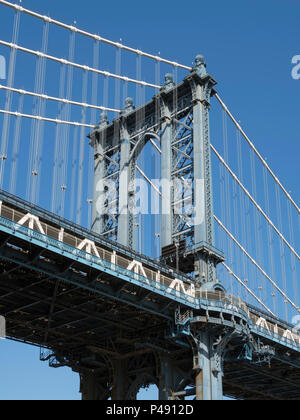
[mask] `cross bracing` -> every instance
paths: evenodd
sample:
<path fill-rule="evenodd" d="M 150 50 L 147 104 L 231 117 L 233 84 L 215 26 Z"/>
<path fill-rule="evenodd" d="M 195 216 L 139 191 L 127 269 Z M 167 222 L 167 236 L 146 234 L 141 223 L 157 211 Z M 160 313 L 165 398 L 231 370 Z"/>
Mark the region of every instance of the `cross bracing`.
<path fill-rule="evenodd" d="M 42 210 L 37 211 L 28 204 L 19 200 L 19 205 L 13 204 L 13 198 L 2 192 L 1 228 L 1 266 L 6 269 L 1 273 L 1 300 L 10 330 L 13 334 L 13 339 L 41 345 L 52 350 L 42 352 L 44 360 L 49 360 L 52 366 L 72 366 L 76 371 L 75 358 L 80 357 L 86 373 L 93 366 L 102 367 L 103 373 L 108 369 L 107 358 L 126 361 L 133 356 L 152 354 L 148 335 L 153 331 L 157 337 L 155 347 L 162 349 L 166 345 L 160 337 L 159 326 L 165 329 L 163 320 L 171 321 L 172 305 L 178 305 L 180 294 L 184 302 L 182 308 L 191 309 L 195 312 L 194 323 L 210 315 L 209 322 L 217 322 L 216 313 L 222 306 L 222 322 L 228 328 L 232 321 L 230 314 L 234 314 L 235 320 L 242 328 L 247 316 L 252 320 L 251 329 L 253 335 L 269 341 L 279 347 L 276 353 L 278 369 L 282 369 L 285 363 L 293 365 L 292 353 L 299 352 L 300 340 L 291 326 L 231 296 L 220 293 L 202 292 L 194 294 L 189 292 L 186 301 L 184 295 L 188 287 L 159 294 L 148 286 L 145 294 L 145 284 L 149 284 L 149 268 L 153 263 L 128 249 L 104 240 L 99 236 L 93 235 L 98 255 L 103 256 L 100 243 L 108 245 L 105 251 L 108 264 L 101 262 L 92 247 L 84 252 L 80 245 L 91 240 L 82 238 L 83 229 Z M 260 368 L 255 387 L 251 386 L 250 376 L 244 384 L 243 393 L 236 386 L 237 376 L 231 360 L 238 349 L 231 345 L 231 353 L 228 353 L 225 365 L 225 393 L 231 396 L 256 397 L 261 398 L 258 381 L 266 381 L 269 374 Z M 264 388 L 265 395 L 272 399 L 284 394 L 291 398 L 299 396 L 296 374 L 283 385 L 273 364 L 274 385 Z M 134 271 L 135 262 L 141 261 L 144 273 L 140 278 L 137 273 L 126 280 L 125 271 L 118 264 L 123 265 L 122 261 L 127 261 Z M 172 342 L 172 350 L 180 358 L 189 348 L 181 340 Z M 123 339 L 112 348 L 111 341 L 120 328 L 124 331 Z M 27 221 L 34 219 L 33 230 L 26 226 L 26 213 L 33 210 L 34 214 L 27 213 Z M 242 372 L 249 370 L 253 366 L 244 359 Z M 289 357 L 279 351 L 287 346 L 291 352 Z M 179 315 L 178 322 L 188 320 L 183 313 Z M 53 239 L 58 237 L 63 227 L 64 234 L 60 241 Z M 156 265 L 161 273 L 170 269 Z M 114 257 L 110 250 L 113 244 L 117 251 Z M 138 277 L 145 283 L 143 287 L 138 286 Z M 120 268 L 123 274 L 112 278 Z M 74 235 L 78 230 L 81 234 L 77 241 Z M 141 343 L 134 351 L 133 342 Z M 22 273 L 22 285 L 18 279 L 18 274 Z M 54 297 L 52 283 L 56 282 Z M 265 349 L 261 352 L 261 357 L 267 354 Z M 49 304 L 52 313 L 49 321 Z M 17 221 L 25 221 L 21 226 Z M 32 272 L 40 274 L 33 277 Z M 96 358 L 90 354 L 98 354 Z"/>
<path fill-rule="evenodd" d="M 26 197 L 35 206 L 40 204 L 56 213 L 102 233 L 106 239 L 121 242 L 140 252 L 158 258 L 164 245 L 178 244 L 178 256 L 173 249 L 173 256 L 166 262 L 190 274 L 188 284 L 209 279 L 223 284 L 227 292 L 248 303 L 257 305 L 268 313 L 291 322 L 299 311 L 299 290 L 297 274 L 299 267 L 299 252 L 297 245 L 299 234 L 299 206 L 242 128 L 218 94 L 211 77 L 211 87 L 200 97 L 196 85 L 202 85 L 206 74 L 203 61 L 197 57 L 192 68 L 109 40 L 36 13 L 14 4 L 0 0 L 0 6 L 14 11 L 12 39 L 5 37 L 0 43 L 10 54 L 7 83 L 0 88 L 5 94 L 0 105 L 2 132 L 0 160 L 1 187 L 22 197 L 26 189 Z M 156 197 L 155 202 L 162 215 L 168 207 L 173 217 L 140 214 L 129 217 L 129 229 L 120 228 L 126 219 L 120 210 L 128 205 L 138 207 L 133 198 L 139 194 L 133 183 L 128 190 L 131 197 L 127 203 L 127 181 L 122 178 L 123 174 L 140 184 L 142 179 Z M 41 23 L 41 49 L 22 44 L 20 19 L 35 19 Z M 94 157 L 99 178 L 114 185 L 96 211 L 104 216 L 99 218 L 92 206 L 94 193 L 92 184 Z M 60 28 L 67 34 L 65 55 L 49 49 L 49 28 Z M 93 42 L 87 50 L 94 52 L 88 60 L 74 60 L 78 37 Z M 116 51 L 116 63 L 110 62 L 110 68 L 99 66 L 99 55 L 104 44 Z M 199 205 L 205 214 L 206 224 L 205 241 L 199 240 L 203 235 L 195 221 Z M 84 138 L 96 126 L 100 141 L 93 157 L 94 140 L 88 145 Z M 39 227 L 38 220 L 25 214 L 18 220 L 45 235 Z M 181 189 L 168 190 L 164 185 L 157 182 L 165 173 L 173 183 L 180 182 Z M 207 268 L 203 261 L 197 266 L 192 265 L 196 253 L 215 256 Z M 136 57 L 136 70 L 124 69 L 124 62 L 127 52 Z M 216 101 L 222 108 L 222 130 L 218 130 L 214 111 Z M 78 243 L 79 251 L 99 252 L 91 242 Z M 22 75 L 22 85 L 15 83 L 19 76 L 18 59 L 30 70 Z M 142 65 L 147 58 L 153 63 L 153 74 Z M 50 85 L 47 71 L 56 81 L 57 91 Z M 52 301 L 48 322 L 48 330 L 52 322 L 53 305 Z M 58 292 L 58 282 L 53 289 L 53 302 Z M 207 118 L 209 110 L 214 113 L 210 125 Z M 201 83 L 192 76 L 196 71 L 200 76 Z M 152 203 L 153 198 L 146 200 L 147 194 L 139 200 Z M 214 130 L 210 144 L 209 126 Z M 133 264 L 133 270 L 141 270 L 142 266 Z M 168 154 L 168 166 L 161 165 Z M 181 70 L 185 81 L 176 85 L 181 78 Z M 99 110 L 102 114 L 97 126 Z M 153 165 L 149 165 L 150 152 Z M 207 192 L 203 201 L 203 188 Z M 50 187 L 53 194 L 46 194 Z M 187 286 L 178 286 L 184 291 Z M 150 251 L 148 243 L 154 245 Z M 148 291 L 145 297 L 153 293 Z"/>

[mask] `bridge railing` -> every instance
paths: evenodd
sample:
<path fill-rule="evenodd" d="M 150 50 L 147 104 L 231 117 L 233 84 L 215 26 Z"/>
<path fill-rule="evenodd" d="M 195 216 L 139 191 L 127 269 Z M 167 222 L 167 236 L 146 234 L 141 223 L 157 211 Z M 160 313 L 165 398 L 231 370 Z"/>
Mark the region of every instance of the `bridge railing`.
<path fill-rule="evenodd" d="M 76 248 L 82 239 L 83 238 L 88 238 L 103 248 L 108 248 L 114 250 L 118 253 L 133 259 L 135 258 L 147 265 L 149 265 L 157 270 L 160 270 L 186 282 L 191 282 L 191 278 L 183 273 L 173 268 L 172 269 L 161 262 L 158 262 L 142 254 L 138 254 L 131 249 L 84 228 L 69 221 L 48 211 L 30 203 L 5 191 L 0 190 L 0 203 L 3 202 L 2 209 L 0 211 L 0 215 L 18 223 L 22 216 L 28 213 L 35 215 L 40 219 L 42 227 L 47 235 L 59 240 L 59 234 L 62 227 L 65 231 L 63 241 Z M 47 220 L 46 224 L 43 220 Z M 72 232 L 73 234 L 67 233 Z M 18 210 L 15 209 L 16 206 Z"/>
<path fill-rule="evenodd" d="M 300 336 L 297 331 L 295 331 L 293 326 L 285 323 L 280 320 L 275 318 L 272 320 L 270 316 L 260 311 L 255 307 L 255 314 L 252 308 L 239 298 L 223 292 L 196 291 L 196 298 L 199 299 L 209 307 L 216 307 L 229 310 L 238 313 L 241 309 L 251 321 L 252 325 L 251 326 L 252 330 L 274 341 L 276 341 L 285 346 L 287 345 L 295 348 L 300 349 Z"/>
<path fill-rule="evenodd" d="M 213 305 L 217 306 L 221 306 L 224 307 L 224 305 L 236 311 L 243 310 L 247 316 L 249 315 L 249 311 L 246 303 L 239 298 L 236 297 L 232 295 L 219 291 L 214 291 L 216 292 L 197 290 L 196 291 L 195 295 L 197 299 L 205 300 L 211 303 L 214 302 Z"/>
<path fill-rule="evenodd" d="M 2 211 L 2 215 L 10 216 L 9 218 L 0 216 L 0 224 L 8 227 L 25 235 L 29 238 L 34 239 L 46 244 L 47 248 L 52 245 L 61 252 L 69 253 L 78 260 L 81 259 L 95 265 L 112 271 L 116 274 L 130 278 L 132 282 L 137 282 L 144 287 L 149 286 L 158 292 L 160 291 L 165 295 L 176 300 L 179 298 L 188 305 L 195 302 L 195 297 L 184 293 L 172 287 L 172 283 L 176 280 L 160 274 L 158 279 L 158 273 L 147 268 L 143 268 L 143 275 L 133 269 L 128 268 L 133 260 L 126 260 L 125 258 L 117 256 L 112 252 L 96 247 L 99 256 L 87 253 L 86 251 L 73 246 L 80 243 L 80 240 L 76 240 L 72 237 L 72 245 L 61 241 L 48 235 L 52 233 L 54 228 L 46 229 L 46 225 L 42 223 L 43 233 L 23 225 L 17 224 L 18 217 L 25 215 L 17 211 L 9 209 L 8 212 Z"/>
<path fill-rule="evenodd" d="M 131 260 L 95 245 L 98 255 L 93 255 L 88 253 L 84 250 L 78 248 L 82 239 L 68 233 L 64 235 L 63 242 L 59 240 L 60 229 L 50 226 L 43 222 L 39 223 L 44 233 L 29 228 L 18 223 L 24 217 L 24 213 L 6 206 L 2 204 L 1 211 L 0 223 L 4 224 L 24 232 L 27 236 L 36 238 L 48 245 L 52 245 L 61 250 L 72 254 L 83 259 L 111 270 L 120 275 L 128 277 L 137 282 L 144 287 L 148 285 L 157 291 L 177 300 L 179 298 L 189 306 L 192 304 L 196 305 L 199 299 L 204 306 L 214 306 L 220 309 L 227 309 L 233 313 L 243 311 L 252 322 L 254 330 L 283 344 L 288 344 L 293 347 L 300 348 L 300 336 L 294 333 L 290 327 L 276 319 L 272 320 L 264 318 L 264 314 L 259 311 L 251 311 L 251 308 L 239 298 L 220 291 L 215 292 L 195 290 L 190 283 L 185 284 L 178 280 L 142 266 L 142 273 L 135 270 Z M 128 268 L 132 265 L 131 269 Z"/>

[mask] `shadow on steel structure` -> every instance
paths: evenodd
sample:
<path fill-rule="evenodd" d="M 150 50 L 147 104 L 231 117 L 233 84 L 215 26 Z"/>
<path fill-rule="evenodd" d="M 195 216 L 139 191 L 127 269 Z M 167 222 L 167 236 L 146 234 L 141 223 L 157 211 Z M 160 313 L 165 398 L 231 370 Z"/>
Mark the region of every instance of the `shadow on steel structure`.
<path fill-rule="evenodd" d="M 95 151 L 95 182 L 93 232 L 88 231 L 48 212 L 33 206 L 4 192 L 0 193 L 0 313 L 6 320 L 8 338 L 41 347 L 41 360 L 48 361 L 51 367 L 68 366 L 80 375 L 82 397 L 86 400 L 134 400 L 140 388 L 155 383 L 158 387 L 160 400 L 180 400 L 192 395 L 198 400 L 221 400 L 224 395 L 239 399 L 300 399 L 300 337 L 293 332 L 293 327 L 227 294 L 216 278 L 216 265 L 225 258 L 214 246 L 209 127 L 209 107 L 216 83 L 207 72 L 203 57 L 197 55 L 193 71 L 176 87 L 171 76 L 167 75 L 165 84 L 153 100 L 136 110 L 129 99 L 120 117 L 110 125 L 103 114 L 99 124 L 89 136 Z M 160 263 L 137 253 L 135 219 L 128 210 L 134 201 L 135 166 L 142 147 L 151 139 L 160 139 L 162 158 L 162 178 L 171 182 L 161 185 L 162 227 L 161 233 L 162 259 Z M 192 179 L 192 206 L 194 214 L 177 214 L 174 210 L 174 196 L 169 184 L 179 177 L 184 180 Z M 116 184 L 119 216 L 105 211 L 109 205 L 104 180 L 108 178 Z"/>

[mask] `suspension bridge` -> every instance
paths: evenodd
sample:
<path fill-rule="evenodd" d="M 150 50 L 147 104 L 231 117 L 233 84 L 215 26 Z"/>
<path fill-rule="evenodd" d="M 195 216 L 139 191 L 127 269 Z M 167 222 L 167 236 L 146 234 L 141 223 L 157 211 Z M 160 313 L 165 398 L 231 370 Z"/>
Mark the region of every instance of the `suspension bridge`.
<path fill-rule="evenodd" d="M 238 399 L 298 400 L 300 396 L 300 332 L 296 324 L 300 316 L 298 280 L 299 260 L 299 206 L 219 95 L 217 81 L 210 75 L 203 56 L 197 55 L 191 67 L 165 59 L 88 32 L 4 0 L 0 0 L 1 16 L 0 47 L 9 56 L 6 79 L 0 84 L 1 141 L 0 146 L 0 315 L 6 318 L 7 338 L 40 347 L 40 358 L 54 368 L 66 366 L 79 374 L 83 400 L 135 400 L 140 388 L 157 384 L 160 400 L 182 400 L 190 396 L 200 400 L 221 400 L 224 395 Z M 36 35 L 33 40 L 24 35 L 29 26 Z"/>

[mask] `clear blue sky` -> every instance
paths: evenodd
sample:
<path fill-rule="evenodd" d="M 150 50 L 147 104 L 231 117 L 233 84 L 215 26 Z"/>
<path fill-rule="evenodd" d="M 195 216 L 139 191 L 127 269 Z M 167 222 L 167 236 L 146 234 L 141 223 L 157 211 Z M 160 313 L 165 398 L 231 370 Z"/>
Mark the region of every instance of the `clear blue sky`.
<path fill-rule="evenodd" d="M 246 130 L 270 165 L 298 203 L 300 202 L 299 178 L 300 135 L 300 81 L 291 79 L 292 57 L 300 54 L 300 3 L 296 0 L 218 0 L 162 1 L 141 2 L 136 0 L 107 2 L 94 0 L 77 1 L 61 0 L 23 0 L 23 6 L 71 24 L 75 18 L 78 27 L 117 41 L 121 38 L 125 44 L 168 58 L 190 66 L 196 54 L 201 53 L 205 55 L 209 71 L 218 82 L 218 91 Z M 0 399 L 80 399 L 78 377 L 67 369 L 54 370 L 39 362 L 39 350 L 15 343 L 0 340 Z M 34 37 L 34 33 L 28 33 L 28 38 Z"/>

